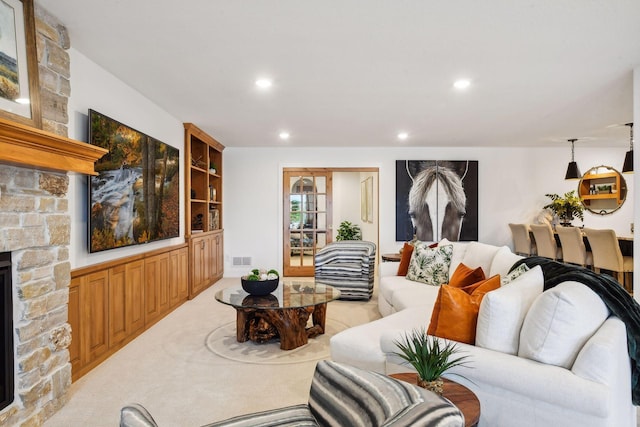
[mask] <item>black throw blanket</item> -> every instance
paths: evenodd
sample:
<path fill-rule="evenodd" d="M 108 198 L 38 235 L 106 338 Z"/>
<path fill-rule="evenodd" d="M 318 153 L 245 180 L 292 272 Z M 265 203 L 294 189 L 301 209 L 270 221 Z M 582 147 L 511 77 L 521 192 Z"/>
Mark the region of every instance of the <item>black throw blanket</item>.
<path fill-rule="evenodd" d="M 598 274 L 586 268 L 565 264 L 541 257 L 534 256 L 521 259 L 513 265 L 511 270 L 524 263 L 530 268 L 540 264 L 544 278 L 544 290 L 549 289 L 565 281 L 574 281 L 582 283 L 599 295 L 612 314 L 618 317 L 625 323 L 626 327 L 628 350 L 631 362 L 632 385 L 632 399 L 634 405 L 640 405 L 640 306 L 619 283 L 610 276 L 605 274 Z"/>

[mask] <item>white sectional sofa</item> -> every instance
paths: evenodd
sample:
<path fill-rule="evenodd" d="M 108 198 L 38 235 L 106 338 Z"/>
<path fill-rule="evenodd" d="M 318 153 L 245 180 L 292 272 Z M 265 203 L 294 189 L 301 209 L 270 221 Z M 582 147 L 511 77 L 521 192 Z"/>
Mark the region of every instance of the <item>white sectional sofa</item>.
<path fill-rule="evenodd" d="M 631 396 L 631 370 L 625 324 L 610 313 L 598 295 L 582 283 L 566 281 L 542 293 L 542 270 L 538 266 L 519 278 L 486 295 L 481 303 L 475 345 L 458 343 L 460 350 L 470 355 L 471 368 L 455 367 L 445 376 L 470 388 L 478 397 L 481 403 L 480 427 L 576 426 L 611 427 L 630 427 L 636 425 L 636 413 Z M 402 276 L 397 276 L 398 263 L 381 263 L 379 271 L 378 307 L 383 318 L 344 331 L 331 338 L 331 358 L 336 361 L 387 374 L 414 371 L 396 355 L 396 341 L 412 329 L 428 327 L 439 287 L 411 281 Z M 482 267 L 487 278 L 499 273 L 503 278 L 521 257 L 512 253 L 508 247 L 498 247 L 477 242 L 463 243 L 440 242 L 453 245 L 449 276 L 462 263 L 471 268 Z"/>

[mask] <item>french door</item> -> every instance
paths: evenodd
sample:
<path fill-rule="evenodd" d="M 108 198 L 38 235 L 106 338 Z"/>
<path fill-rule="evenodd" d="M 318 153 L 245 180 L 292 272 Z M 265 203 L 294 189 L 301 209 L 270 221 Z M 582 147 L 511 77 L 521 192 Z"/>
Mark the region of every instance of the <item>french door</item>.
<path fill-rule="evenodd" d="M 285 168 L 283 172 L 284 229 L 283 234 L 283 270 L 285 276 L 314 276 L 314 254 L 332 240 L 332 172 L 327 169 L 297 169 Z"/>

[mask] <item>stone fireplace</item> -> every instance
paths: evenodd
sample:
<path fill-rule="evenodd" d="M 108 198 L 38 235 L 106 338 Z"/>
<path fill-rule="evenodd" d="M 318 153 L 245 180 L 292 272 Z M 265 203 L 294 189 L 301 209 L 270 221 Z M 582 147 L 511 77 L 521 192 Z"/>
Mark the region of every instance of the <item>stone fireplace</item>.
<path fill-rule="evenodd" d="M 15 375 L 15 397 L 12 403 L 0 412 L 0 425 L 38 426 L 64 404 L 71 379 L 68 347 L 71 341 L 71 330 L 67 322 L 70 275 L 69 251 L 71 218 L 68 209 L 67 195 L 69 180 L 66 170 L 91 174 L 94 162 L 105 152 L 99 148 L 0 119 L 0 253 L 10 252 L 13 305 L 13 348 Z M 45 169 L 42 164 L 53 165 Z"/>

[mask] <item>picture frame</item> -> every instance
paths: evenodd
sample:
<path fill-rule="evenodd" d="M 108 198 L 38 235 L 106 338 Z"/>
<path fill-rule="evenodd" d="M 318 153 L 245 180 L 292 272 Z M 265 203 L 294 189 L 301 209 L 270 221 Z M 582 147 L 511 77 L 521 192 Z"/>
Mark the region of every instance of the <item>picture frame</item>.
<path fill-rule="evenodd" d="M 364 222 L 368 221 L 367 220 L 367 197 L 366 184 L 366 180 L 362 180 L 364 181 L 361 181 L 361 213 L 361 220 Z"/>
<path fill-rule="evenodd" d="M 34 9 L 33 0 L 3 0 L 0 4 L 0 27 L 3 31 L 0 40 L 0 117 L 24 124 L 36 128 L 42 128 L 40 104 L 38 68 L 36 46 Z"/>
<path fill-rule="evenodd" d="M 361 219 L 363 222 L 372 223 L 373 221 L 373 177 L 369 176 L 361 182 Z"/>
<path fill-rule="evenodd" d="M 369 176 L 365 181 L 366 197 L 366 209 L 367 215 L 366 222 L 373 223 L 373 177 Z"/>

